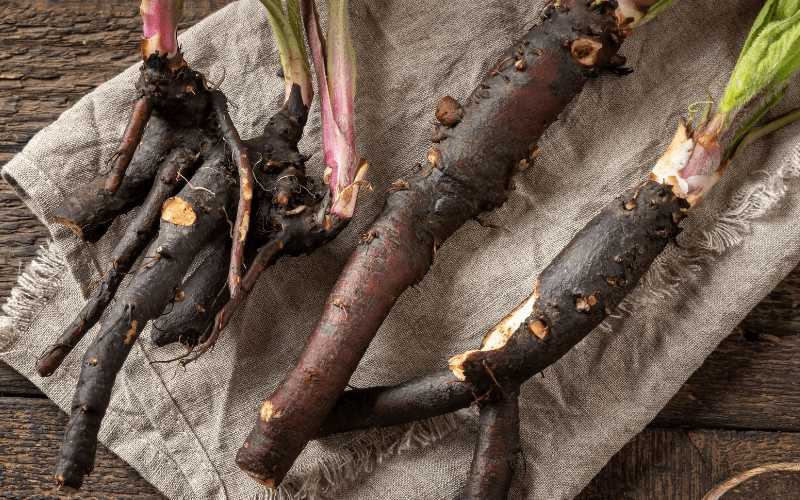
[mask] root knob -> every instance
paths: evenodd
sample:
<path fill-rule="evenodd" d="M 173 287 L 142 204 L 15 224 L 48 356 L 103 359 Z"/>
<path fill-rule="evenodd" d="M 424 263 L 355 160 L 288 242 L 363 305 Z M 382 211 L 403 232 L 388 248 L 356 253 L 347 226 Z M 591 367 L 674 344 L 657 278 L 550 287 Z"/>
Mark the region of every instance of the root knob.
<path fill-rule="evenodd" d="M 529 328 L 531 332 L 535 336 L 540 339 L 544 339 L 549 332 L 549 326 L 545 325 L 541 320 L 537 320 L 529 324 Z"/>
<path fill-rule="evenodd" d="M 438 121 L 444 125 L 450 127 L 454 126 L 462 120 L 463 114 L 463 110 L 458 102 L 450 96 L 445 96 L 438 103 L 435 115 Z"/>

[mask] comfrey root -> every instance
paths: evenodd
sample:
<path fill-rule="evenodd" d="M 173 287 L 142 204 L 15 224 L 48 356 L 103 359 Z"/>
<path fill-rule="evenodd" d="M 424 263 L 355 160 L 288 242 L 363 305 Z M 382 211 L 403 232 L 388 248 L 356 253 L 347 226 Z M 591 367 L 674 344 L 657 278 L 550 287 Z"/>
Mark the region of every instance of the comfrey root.
<path fill-rule="evenodd" d="M 538 138 L 579 91 L 587 79 L 620 62 L 612 59 L 623 39 L 612 2 L 588 5 L 583 1 L 565 1 L 544 11 L 545 20 L 509 48 L 462 107 L 450 97 L 442 99 L 436 113 L 439 123 L 427 161 L 418 174 L 396 182 L 378 219 L 372 224 L 346 266 L 324 308 L 323 313 L 294 368 L 264 404 L 255 425 L 237 457 L 237 464 L 256 480 L 270 487 L 277 487 L 309 439 L 316 433 L 343 390 L 379 326 L 403 290 L 424 278 L 438 248 L 465 222 L 506 202 L 513 175 L 535 155 Z"/>
<path fill-rule="evenodd" d="M 153 335 L 159 345 L 175 340 L 199 348 L 180 359 L 184 365 L 208 351 L 264 270 L 282 256 L 309 253 L 334 238 L 349 222 L 368 163 L 353 155 L 353 165 L 343 165 L 335 179 L 343 185 L 314 181 L 305 176 L 305 158 L 298 150 L 312 96 L 310 76 L 297 29 L 299 19 L 284 19 L 280 2 L 271 2 L 267 10 L 282 52 L 287 95 L 282 109 L 273 115 L 260 136 L 242 141 L 229 115 L 226 98 L 217 85 L 209 88 L 203 75 L 189 68 L 178 48 L 176 34 L 183 0 L 142 0 L 141 12 L 144 22 L 141 47 L 144 64 L 131 117 L 107 172 L 70 195 L 56 211 L 56 219 L 70 227 L 77 236 L 95 242 L 116 216 L 144 202 L 142 208 L 113 253 L 111 263 L 86 307 L 38 362 L 37 371 L 43 376 L 51 375 L 87 331 L 101 318 L 126 274 L 135 275 L 101 324 L 100 333 L 85 355 L 64 443 L 59 457 L 55 481 L 60 488 L 77 489 L 92 468 L 98 430 L 107 407 L 114 381 L 136 339 L 149 320 L 161 316 Z M 200 250 L 216 238 L 214 249 L 190 280 L 182 285 L 184 275 Z M 354 131 L 352 113 L 346 116 L 328 111 L 326 120 L 340 119 Z M 159 231 L 137 268 L 135 263 L 153 237 L 160 213 Z M 343 82 L 354 86 L 354 61 L 344 58 L 353 70 Z M 339 145 L 355 153 L 354 138 Z M 353 87 L 346 100 L 352 110 Z M 290 17 L 300 14 L 297 8 L 290 8 Z M 227 274 L 227 291 L 220 286 Z M 251 261 L 243 276 L 244 261 Z M 339 83 L 330 81 L 334 91 Z"/>
<path fill-rule="evenodd" d="M 482 350 L 470 351 L 450 359 L 450 368 L 414 379 L 394 387 L 360 389 L 345 392 L 316 432 L 317 436 L 377 426 L 393 425 L 447 413 L 466 407 L 476 401 L 488 401 L 502 396 L 503 384 L 509 381 L 521 383 L 559 359 L 606 318 L 636 285 L 653 261 L 678 234 L 678 224 L 689 204 L 675 195 L 670 186 L 653 181 L 647 181 L 614 200 L 584 227 L 538 276 L 533 294 L 494 327 L 485 337 Z"/>
<path fill-rule="evenodd" d="M 467 482 L 462 493 L 461 500 L 504 500 L 508 494 L 521 452 L 520 444 L 519 393 L 519 385 L 510 383 L 501 400 L 482 406 L 480 410 L 480 423 L 472 463 L 467 478 Z"/>

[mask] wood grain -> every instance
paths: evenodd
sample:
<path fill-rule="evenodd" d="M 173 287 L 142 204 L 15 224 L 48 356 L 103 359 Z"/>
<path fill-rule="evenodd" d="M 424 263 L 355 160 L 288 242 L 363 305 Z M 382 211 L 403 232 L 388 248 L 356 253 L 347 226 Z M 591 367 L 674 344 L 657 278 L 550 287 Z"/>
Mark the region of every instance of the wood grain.
<path fill-rule="evenodd" d="M 0 401 L 7 396 L 35 397 L 42 398 L 46 397 L 35 385 L 4 362 L 0 360 Z M 2 456 L 2 450 L 0 450 L 0 456 Z"/>
<path fill-rule="evenodd" d="M 698 500 L 715 485 L 731 476 L 768 463 L 791 461 L 800 461 L 800 433 L 693 429 L 647 428 L 617 453 L 575 500 L 636 500 L 647 499 Z"/>
<path fill-rule="evenodd" d="M 48 400 L 33 398 L 3 397 L 0 401 L 0 448 L 2 455 L 0 466 L 0 498 L 29 498 L 46 499 L 65 498 L 65 494 L 52 490 L 52 471 L 57 455 L 62 435 L 67 422 L 67 416 Z M 107 450 L 101 444 L 98 448 L 95 471 L 87 479 L 82 493 L 71 497 L 85 499 L 161 499 L 165 498 L 133 469 Z"/>
<path fill-rule="evenodd" d="M 751 340 L 774 340 L 774 337 L 800 337 L 800 298 L 800 272 L 795 271 L 791 273 L 763 300 L 753 309 L 740 325 L 747 338 Z"/>
<path fill-rule="evenodd" d="M 742 330 L 737 330 L 722 342 L 697 371 L 690 378 L 653 421 L 653 425 L 672 427 L 692 427 L 800 431 L 800 350 L 800 337 L 792 336 L 776 337 L 759 341 L 748 341 Z M 791 276 L 795 277 L 796 269 Z"/>

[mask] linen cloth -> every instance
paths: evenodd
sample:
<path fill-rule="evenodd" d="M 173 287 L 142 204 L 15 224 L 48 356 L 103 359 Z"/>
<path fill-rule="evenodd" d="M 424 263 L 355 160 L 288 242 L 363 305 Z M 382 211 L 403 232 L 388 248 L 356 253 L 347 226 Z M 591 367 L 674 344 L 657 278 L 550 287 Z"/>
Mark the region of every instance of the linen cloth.
<path fill-rule="evenodd" d="M 351 0 L 351 24 L 358 69 L 357 130 L 360 153 L 372 163 L 368 178 L 375 191 L 361 195 L 354 222 L 332 243 L 309 256 L 282 260 L 267 272 L 212 351 L 174 377 L 174 365 L 148 363 L 180 354 L 178 347 L 155 350 L 145 329 L 119 376 L 99 438 L 171 499 L 321 498 L 360 499 L 442 499 L 455 497 L 465 480 L 474 444 L 477 414 L 473 408 L 420 424 L 333 437 L 309 444 L 279 492 L 266 491 L 238 470 L 233 460 L 264 402 L 293 364 L 339 272 L 366 226 L 382 207 L 382 193 L 425 156 L 437 99 L 448 94 L 463 102 L 514 36 L 536 23 L 543 1 L 513 2 L 495 0 L 411 1 Z M 399 300 L 350 382 L 356 387 L 393 384 L 444 366 L 449 356 L 477 347 L 485 332 L 529 294 L 537 274 L 602 206 L 646 175 L 667 146 L 689 103 L 706 99 L 705 91 L 687 84 L 725 83 L 762 2 L 751 0 L 680 1 L 626 40 L 621 50 L 635 72 L 623 78 L 608 74 L 592 80 L 540 141 L 541 153 L 534 167 L 516 178 L 517 188 L 505 206 L 484 217 L 505 230 L 488 229 L 469 222 L 442 247 L 420 290 L 409 289 Z M 510 498 L 568 499 L 576 495 L 616 452 L 654 417 L 717 344 L 800 260 L 800 203 L 797 174 L 800 170 L 800 126 L 794 124 L 758 142 L 740 156 L 703 206 L 684 223 L 680 249 L 669 248 L 628 302 L 629 313 L 616 315 L 558 362 L 522 387 L 521 407 L 525 473 L 515 478 Z M 29 267 L 6 308 L 4 358 L 67 411 L 79 372 L 82 353 L 97 331 L 96 326 L 53 377 L 42 379 L 33 372 L 36 359 L 85 304 L 84 289 L 110 266 L 110 254 L 133 214 L 122 216 L 96 245 L 83 243 L 51 218 L 53 210 L 67 194 L 103 170 L 123 131 L 134 97 L 139 64 L 93 91 L 41 132 L 3 170 L 3 176 L 52 233 L 52 243 Z M 233 119 L 243 138 L 254 137 L 283 102 L 277 51 L 263 6 L 257 0 L 240 0 L 212 15 L 179 37 L 187 61 L 214 83 L 227 74 L 221 88 L 229 97 Z M 300 149 L 305 153 L 321 149 L 318 107 L 315 103 Z M 800 95 L 795 84 L 772 116 L 800 105 Z M 308 169 L 321 177 L 322 154 L 315 154 Z"/>

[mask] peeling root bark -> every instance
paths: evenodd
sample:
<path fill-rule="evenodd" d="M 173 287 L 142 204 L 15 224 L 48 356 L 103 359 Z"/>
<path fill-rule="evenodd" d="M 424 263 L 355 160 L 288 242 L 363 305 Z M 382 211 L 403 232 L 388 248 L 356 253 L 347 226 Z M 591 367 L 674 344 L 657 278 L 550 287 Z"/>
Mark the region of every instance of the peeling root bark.
<path fill-rule="evenodd" d="M 500 324 L 486 337 L 482 350 L 467 352 L 451 359 L 450 368 L 457 377 L 475 387 L 488 388 L 498 380 L 524 381 L 559 359 L 606 318 L 635 286 L 655 259 L 679 233 L 678 223 L 683 217 L 688 204 L 683 198 L 676 198 L 671 186 L 648 180 L 636 188 L 632 188 L 605 208 L 583 228 L 540 274 L 533 304 L 525 316 L 516 321 Z"/>
<path fill-rule="evenodd" d="M 192 225 L 175 224 L 162 220 L 158 238 L 151 244 L 146 257 L 153 261 L 137 273 L 123 295 L 118 299 L 101 326 L 99 334 L 84 356 L 75 395 L 72 402 L 69 422 L 56 465 L 55 485 L 76 490 L 80 488 L 84 475 L 92 471 L 100 425 L 109 403 L 115 378 L 143 328 L 150 319 L 159 315 L 172 298 L 184 274 L 198 251 L 223 228 L 225 221 L 225 210 L 232 208 L 236 183 L 234 175 L 228 171 L 225 146 L 220 143 L 192 179 L 202 189 L 193 189 L 187 186 L 177 196 L 186 202 L 197 217 Z"/>
<path fill-rule="evenodd" d="M 509 491 L 521 449 L 520 445 L 519 394 L 519 385 L 511 383 L 506 390 L 505 396 L 499 401 L 481 406 L 478 436 L 471 466 L 461 500 L 505 500 Z"/>
<path fill-rule="evenodd" d="M 520 164 L 534 156 L 539 137 L 580 90 L 586 80 L 608 66 L 622 39 L 611 6 L 588 7 L 585 1 L 566 1 L 545 10 L 546 19 L 508 49 L 463 106 L 443 105 L 435 145 L 428 153 L 428 162 L 416 176 L 398 180 L 388 196 L 382 213 L 361 240 L 365 242 L 354 252 L 326 304 L 322 314 L 297 363 L 265 405 L 275 408 L 269 419 L 259 418 L 236 458 L 239 466 L 260 483 L 277 487 L 308 440 L 313 436 L 339 397 L 381 323 L 404 289 L 420 281 L 430 267 L 437 248 L 459 227 L 482 212 L 499 207 L 506 201 L 512 178 Z M 599 42 L 589 65 L 585 51 L 580 51 L 580 60 L 571 52 L 570 44 L 581 38 Z"/>

